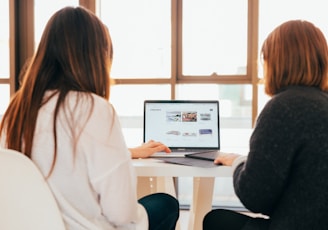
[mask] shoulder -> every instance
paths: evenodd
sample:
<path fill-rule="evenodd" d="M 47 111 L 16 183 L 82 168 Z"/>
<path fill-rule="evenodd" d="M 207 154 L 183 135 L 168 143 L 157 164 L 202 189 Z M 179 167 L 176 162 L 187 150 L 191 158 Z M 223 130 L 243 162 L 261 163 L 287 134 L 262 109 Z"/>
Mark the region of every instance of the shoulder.
<path fill-rule="evenodd" d="M 66 121 L 73 127 L 80 128 L 86 132 L 91 131 L 89 132 L 103 133 L 111 130 L 113 126 L 119 123 L 118 117 L 113 106 L 106 99 L 91 93 L 79 92 L 72 91 L 68 93 L 66 97 L 64 107 L 61 111 L 61 117 Z M 102 132 L 99 130 L 105 130 Z"/>
<path fill-rule="evenodd" d="M 322 121 L 326 122 L 328 118 L 328 94 L 317 88 L 302 86 L 294 86 L 292 87 L 288 87 L 274 96 L 269 100 L 260 113 L 257 119 L 256 126 L 260 125 L 260 127 L 268 127 L 276 130 L 279 126 L 284 130 L 293 128 L 297 131 L 306 126 L 313 127 L 313 122 Z M 323 125 L 317 122 L 317 125 Z"/>
<path fill-rule="evenodd" d="M 290 86 L 285 88 L 281 91 L 272 97 L 268 102 L 263 109 L 263 112 L 275 113 L 279 114 L 297 114 L 300 112 L 304 113 L 307 110 L 312 110 L 316 107 L 323 106 L 327 107 L 328 99 L 328 93 L 324 92 L 319 89 L 314 87 L 300 86 Z"/>
<path fill-rule="evenodd" d="M 274 102 L 278 101 L 279 102 L 290 103 L 291 106 L 295 104 L 300 103 L 302 104 L 302 108 L 306 103 L 312 104 L 312 102 L 323 103 L 327 103 L 328 101 L 328 93 L 323 91 L 316 87 L 300 86 L 290 86 L 285 88 L 277 94 L 272 98 Z"/>
<path fill-rule="evenodd" d="M 82 111 L 86 114 L 89 110 L 92 114 L 105 114 L 109 115 L 110 114 L 114 114 L 115 112 L 114 108 L 111 103 L 104 98 L 92 93 L 80 92 L 71 91 L 68 95 L 67 94 L 66 101 L 71 109 L 74 109 L 74 111 Z"/>
<path fill-rule="evenodd" d="M 115 113 L 113 105 L 107 100 L 106 99 L 94 94 L 91 94 L 92 99 L 94 103 L 94 108 L 95 110 L 99 110 L 103 112 Z"/>

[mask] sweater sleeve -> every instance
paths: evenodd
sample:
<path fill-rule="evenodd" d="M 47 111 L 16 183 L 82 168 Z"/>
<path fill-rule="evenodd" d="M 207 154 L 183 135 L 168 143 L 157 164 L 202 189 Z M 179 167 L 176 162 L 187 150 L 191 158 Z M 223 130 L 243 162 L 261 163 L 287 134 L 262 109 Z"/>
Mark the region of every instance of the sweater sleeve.
<path fill-rule="evenodd" d="M 299 134 L 295 125 L 295 120 L 293 112 L 289 110 L 288 103 L 284 103 L 280 101 L 272 99 L 264 108 L 258 118 L 257 122 L 250 140 L 250 150 L 246 162 L 238 165 L 234 172 L 234 186 L 236 194 L 245 207 L 254 212 L 261 213 L 268 215 L 274 208 L 277 201 L 279 200 L 286 185 L 292 164 L 292 161 L 295 150 L 299 144 L 293 142 L 300 140 L 294 137 Z"/>

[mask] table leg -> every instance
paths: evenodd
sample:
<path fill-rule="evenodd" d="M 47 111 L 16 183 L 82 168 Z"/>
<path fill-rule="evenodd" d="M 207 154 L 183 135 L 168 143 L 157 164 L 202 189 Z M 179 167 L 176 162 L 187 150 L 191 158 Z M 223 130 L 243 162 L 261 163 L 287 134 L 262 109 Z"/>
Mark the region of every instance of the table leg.
<path fill-rule="evenodd" d="M 169 194 L 176 198 L 177 198 L 176 190 L 174 184 L 174 178 L 170 177 L 157 177 L 156 180 L 157 189 L 155 190 L 158 192 L 164 192 Z"/>
<path fill-rule="evenodd" d="M 177 197 L 176 190 L 174 184 L 174 179 L 171 177 L 138 177 L 137 186 L 137 195 L 138 199 L 146 195 L 151 194 L 157 192 L 164 192 L 169 194 L 175 197 Z"/>
<path fill-rule="evenodd" d="M 214 182 L 215 178 L 213 177 L 195 177 L 193 180 L 193 198 L 190 209 L 190 215 L 189 219 L 188 230 L 201 230 L 202 228 L 202 223 L 203 219 L 207 212 L 211 211 L 212 205 L 213 196 Z"/>
<path fill-rule="evenodd" d="M 138 177 L 137 180 L 137 196 L 139 200 L 140 198 L 150 194 L 154 192 L 152 187 L 151 178 L 152 177 Z"/>

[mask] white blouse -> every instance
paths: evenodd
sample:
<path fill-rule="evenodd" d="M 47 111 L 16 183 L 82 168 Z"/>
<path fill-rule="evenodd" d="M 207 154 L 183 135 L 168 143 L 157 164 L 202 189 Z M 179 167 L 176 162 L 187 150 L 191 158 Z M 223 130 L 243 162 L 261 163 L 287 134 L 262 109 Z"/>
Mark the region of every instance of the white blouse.
<path fill-rule="evenodd" d="M 48 181 L 62 211 L 64 220 L 68 229 L 78 230 L 123 229 L 148 229 L 148 222 L 146 210 L 137 202 L 136 187 L 136 178 L 131 159 L 131 155 L 124 140 L 118 117 L 112 105 L 104 99 L 93 94 L 70 92 L 63 106 L 59 112 L 56 125 L 57 137 L 57 157 L 55 167 Z M 45 176 L 47 176 L 54 156 L 53 119 L 58 93 L 48 101 L 39 110 L 33 143 L 32 158 Z M 45 94 L 45 99 L 49 98 L 53 91 L 49 91 Z"/>

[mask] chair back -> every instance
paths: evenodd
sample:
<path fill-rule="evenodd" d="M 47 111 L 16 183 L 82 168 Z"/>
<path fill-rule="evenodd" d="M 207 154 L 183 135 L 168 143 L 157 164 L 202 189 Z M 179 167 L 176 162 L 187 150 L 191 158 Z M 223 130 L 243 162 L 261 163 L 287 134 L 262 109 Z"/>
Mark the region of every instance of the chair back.
<path fill-rule="evenodd" d="M 0 229 L 15 230 L 64 230 L 65 226 L 61 214 L 54 197 L 45 179 L 39 170 L 33 162 L 23 154 L 13 150 L 4 149 L 0 149 Z"/>

